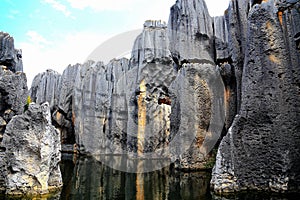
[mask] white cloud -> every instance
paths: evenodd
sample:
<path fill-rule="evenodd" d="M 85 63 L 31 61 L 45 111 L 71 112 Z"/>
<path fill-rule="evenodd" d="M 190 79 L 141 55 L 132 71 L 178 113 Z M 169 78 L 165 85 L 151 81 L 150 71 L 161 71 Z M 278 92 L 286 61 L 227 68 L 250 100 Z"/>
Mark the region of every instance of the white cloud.
<path fill-rule="evenodd" d="M 39 48 L 45 48 L 43 47 L 47 46 L 51 45 L 51 42 L 46 39 L 41 35 L 35 31 L 31 30 L 27 32 L 26 35 L 28 38 L 31 44 L 32 44 L 38 47 Z"/>
<path fill-rule="evenodd" d="M 71 12 L 68 10 L 66 6 L 55 0 L 44 0 L 45 3 L 49 4 L 55 9 L 63 13 L 65 16 L 69 17 L 71 16 Z"/>
<path fill-rule="evenodd" d="M 113 10 L 126 10 L 132 6 L 137 0 L 95 0 L 67 0 L 73 8 L 80 9 L 90 8 L 96 11 L 101 11 L 108 10 L 112 11 Z"/>
<path fill-rule="evenodd" d="M 109 37 L 109 36 L 88 32 L 78 32 L 74 34 L 69 34 L 58 40 L 50 42 L 34 31 L 28 31 L 29 42 L 16 43 L 16 47 L 22 49 L 24 70 L 27 76 L 28 84 L 30 86 L 34 77 L 39 73 L 45 72 L 48 69 L 52 69 L 60 73 L 70 64 L 83 63 L 89 55 L 95 48 Z"/>

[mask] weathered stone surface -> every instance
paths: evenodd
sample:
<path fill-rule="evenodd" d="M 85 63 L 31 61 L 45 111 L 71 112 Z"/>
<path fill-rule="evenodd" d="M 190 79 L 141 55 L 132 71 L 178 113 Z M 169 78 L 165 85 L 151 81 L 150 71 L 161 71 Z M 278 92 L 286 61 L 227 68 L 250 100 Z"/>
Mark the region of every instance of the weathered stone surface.
<path fill-rule="evenodd" d="M 169 50 L 169 42 L 167 32 L 167 27 L 165 22 L 148 20 L 144 24 L 144 28 L 143 32 L 139 35 L 135 41 L 132 51 L 131 62 L 131 68 L 136 66 L 140 66 L 140 68 L 147 63 L 154 62 L 159 62 L 164 63 L 162 62 L 170 63 L 171 58 L 171 54 Z"/>
<path fill-rule="evenodd" d="M 194 62 L 199 59 L 206 59 L 207 61 L 214 62 L 215 58 L 214 39 L 213 24 L 213 20 L 210 16 L 205 2 L 202 0 L 178 0 L 171 10 L 168 27 L 169 28 L 170 50 L 175 61 L 177 63 L 180 65 L 186 62 Z"/>
<path fill-rule="evenodd" d="M 17 195 L 22 194 L 37 194 L 46 193 L 52 190 L 60 188 L 62 185 L 61 173 L 60 172 L 59 165 L 61 153 L 60 152 L 60 137 L 59 133 L 51 124 L 51 117 L 49 104 L 47 103 L 40 105 L 35 104 L 30 104 L 28 110 L 23 114 L 14 117 L 7 126 L 1 146 L 5 148 L 5 156 L 1 162 L 1 171 L 5 173 L 5 189 L 7 194 Z M 4 162 L 4 167 L 2 164 Z"/>
<path fill-rule="evenodd" d="M 119 60 L 113 60 L 106 66 L 101 62 L 98 63 L 88 62 L 83 65 L 78 72 L 76 80 L 73 108 L 73 116 L 75 127 L 76 142 L 78 146 L 80 153 L 85 153 L 94 155 L 106 153 L 121 153 L 123 147 L 126 151 L 126 140 L 127 112 L 127 102 L 124 93 L 118 91 L 118 87 L 126 88 L 127 81 L 127 77 L 125 74 L 129 69 L 129 61 L 126 59 L 121 59 Z M 95 139 L 90 140 L 91 136 Z M 120 83 L 118 79 L 122 79 Z"/>
<path fill-rule="evenodd" d="M 14 73 L 1 67 L 0 68 L 0 114 L 6 122 L 9 122 L 11 118 L 15 115 L 20 114 L 24 111 L 24 108 L 28 94 L 27 83 L 26 75 L 25 74 L 20 72 Z"/>
<path fill-rule="evenodd" d="M 176 80 L 172 84 L 171 90 L 172 94 L 171 131 L 171 135 L 169 140 L 174 142 L 175 146 L 170 148 L 176 150 L 171 155 L 180 155 L 180 158 L 171 158 L 176 160 L 175 165 L 178 168 L 192 170 L 199 169 L 203 169 L 208 159 L 207 155 L 214 146 L 212 141 L 216 139 L 221 132 L 224 121 L 224 111 L 220 116 L 222 122 L 211 125 L 210 122 L 216 120 L 216 111 L 224 110 L 225 105 L 223 100 L 224 96 L 224 86 L 215 62 L 222 63 L 230 61 L 230 55 L 228 49 L 228 32 L 224 17 L 219 17 L 211 18 L 208 12 L 207 6 L 203 0 L 196 0 L 192 1 L 184 0 L 179 0 L 171 9 L 169 21 L 169 27 L 170 50 L 179 70 Z M 220 92 L 216 92 L 214 83 L 219 86 Z"/>
<path fill-rule="evenodd" d="M 60 79 L 60 83 L 58 87 L 60 89 L 56 89 L 57 93 L 57 105 L 55 110 L 53 113 L 52 117 L 56 127 L 60 130 L 61 134 L 62 143 L 65 144 L 74 144 L 75 142 L 74 124 L 73 115 L 73 106 L 74 90 L 76 79 L 76 77 L 81 67 L 80 63 L 73 66 L 69 65 L 64 71 Z"/>
<path fill-rule="evenodd" d="M 9 122 L 15 115 L 23 113 L 26 100 L 28 93 L 26 75 L 20 72 L 14 73 L 16 71 L 22 71 L 21 50 L 14 50 L 14 42 L 13 38 L 6 33 L 0 32 L 0 194 L 5 190 L 5 181 L 7 176 L 5 168 L 6 167 L 5 152 L 6 147 L 2 143 L 3 137 L 6 127 Z"/>
<path fill-rule="evenodd" d="M 229 50 L 228 37 L 228 28 L 226 22 L 225 16 L 219 16 L 213 18 L 214 32 L 214 36 L 215 42 L 214 40 L 216 54 L 216 58 L 215 59 L 217 63 L 229 62 L 231 58 L 230 57 Z"/>
<path fill-rule="evenodd" d="M 227 131 L 231 125 L 237 112 L 237 97 L 236 80 L 234 71 L 234 67 L 230 64 L 226 62 L 222 64 L 220 64 L 219 68 L 220 74 L 222 77 L 225 88 L 224 98 L 225 104 L 225 131 Z"/>
<path fill-rule="evenodd" d="M 97 154 L 104 153 L 103 148 L 105 148 L 106 137 L 105 136 L 105 129 L 107 121 L 107 117 L 109 106 L 109 97 L 108 99 L 109 91 L 109 80 L 107 79 L 106 68 L 102 62 L 98 62 L 100 63 L 95 63 L 89 66 L 84 76 L 81 80 L 77 78 L 78 84 L 79 87 L 76 87 L 75 100 L 74 102 L 75 108 L 74 112 L 75 116 L 75 121 L 76 141 L 79 146 L 80 153 Z"/>
<path fill-rule="evenodd" d="M 21 71 L 22 72 L 23 71 L 22 56 L 22 51 L 14 48 L 14 39 L 8 33 L 0 32 L 0 65 L 3 65 L 13 72 Z"/>
<path fill-rule="evenodd" d="M 7 124 L 5 120 L 0 116 L 0 143 L 2 140 L 2 136 L 4 132 L 5 128 Z"/>
<path fill-rule="evenodd" d="M 170 96 L 168 89 L 175 78 L 177 73 L 173 66 L 173 62 L 171 54 L 169 50 L 169 44 L 167 28 L 164 22 L 158 21 L 146 21 L 144 25 L 144 29 L 141 35 L 137 38 L 133 48 L 130 68 L 132 69 L 126 75 L 131 78 L 131 82 L 122 88 L 127 97 L 128 110 L 127 137 L 127 144 L 128 151 L 137 153 L 141 156 L 145 153 L 156 153 L 160 156 L 164 153 L 163 150 L 164 146 L 168 143 L 168 137 L 170 133 L 170 119 L 171 105 Z"/>
<path fill-rule="evenodd" d="M 299 191 L 300 179 L 300 151 L 299 147 L 300 141 L 300 94 L 300 73 L 299 69 L 300 63 L 300 55 L 295 37 L 299 33 L 295 25 L 299 26 L 299 1 L 289 4 L 284 1 L 269 0 L 253 5 L 248 17 L 247 46 L 245 50 L 245 59 L 243 71 L 241 108 L 226 136 L 225 136 L 220 145 L 211 183 L 216 192 L 222 193 L 246 190 L 259 190 L 283 192 Z M 282 5 L 292 5 L 286 11 Z M 279 1 L 281 6 L 276 6 Z"/>
<path fill-rule="evenodd" d="M 60 74 L 50 69 L 49 69 L 45 72 L 41 73 L 36 76 L 35 77 L 32 83 L 31 88 L 29 93 L 33 102 L 40 104 L 42 103 L 49 102 L 50 107 L 52 112 L 54 108 L 58 104 L 59 88 L 61 76 Z"/>
<path fill-rule="evenodd" d="M 247 17 L 250 6 L 249 4 L 249 0 L 234 0 L 230 1 L 228 9 L 225 12 L 225 17 L 228 30 L 228 39 L 230 60 L 228 62 L 233 66 L 234 72 L 235 85 L 232 85 L 233 88 L 236 88 L 235 96 L 232 97 L 236 99 L 236 109 L 232 108 L 234 112 L 233 115 L 237 114 L 237 112 L 240 108 L 241 99 L 241 95 L 242 75 L 244 63 L 245 51 L 247 44 L 247 39 L 246 35 L 248 23 L 247 22 Z"/>
<path fill-rule="evenodd" d="M 180 156 L 175 163 L 175 167 L 183 169 L 193 170 L 205 168 L 206 163 L 208 159 L 207 154 L 211 151 L 219 137 L 223 127 L 224 121 L 224 88 L 222 80 L 218 70 L 215 66 L 208 64 L 192 63 L 194 64 L 185 64 L 180 70 L 176 79 L 172 84 L 171 90 L 172 96 L 171 129 L 171 137 L 172 145 L 175 144 L 174 148 L 176 152 L 172 152 L 171 154 L 180 155 Z"/>
<path fill-rule="evenodd" d="M 75 92 L 74 108 L 76 140 L 79 145 L 80 152 L 89 153 L 95 155 L 105 153 L 122 153 L 126 151 L 136 153 L 153 152 L 157 149 L 161 148 L 166 141 L 170 131 L 169 122 L 169 116 L 171 108 L 167 89 L 176 75 L 176 70 L 173 69 L 173 63 L 170 51 L 168 49 L 168 40 L 166 26 L 164 22 L 158 21 L 146 21 L 144 25 L 144 32 L 137 38 L 133 48 L 130 64 L 127 59 L 113 60 L 105 66 L 101 63 L 95 63 L 88 66 L 82 76 L 78 75 Z M 90 140 L 92 134 L 94 139 Z"/>

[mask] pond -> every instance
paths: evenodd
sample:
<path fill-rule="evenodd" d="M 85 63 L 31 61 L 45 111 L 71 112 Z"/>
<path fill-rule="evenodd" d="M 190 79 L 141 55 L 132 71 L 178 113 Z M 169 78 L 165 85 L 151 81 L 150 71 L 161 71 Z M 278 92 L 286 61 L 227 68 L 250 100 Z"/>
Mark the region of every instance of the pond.
<path fill-rule="evenodd" d="M 182 173 L 166 168 L 157 171 L 139 174 L 121 172 L 108 167 L 102 164 L 96 160 L 90 157 L 81 157 L 76 160 L 76 165 L 74 158 L 65 156 L 61 165 L 61 169 L 63 174 L 64 186 L 61 195 L 61 199 L 72 199 L 76 200 L 85 199 L 107 199 L 111 200 L 126 199 L 144 200 L 157 199 L 170 199 L 174 200 L 181 199 L 211 199 L 209 191 L 210 172 L 200 172 Z"/>
<path fill-rule="evenodd" d="M 113 169 L 102 164 L 92 157 L 77 157 L 71 154 L 63 154 L 61 165 L 64 185 L 61 192 L 56 194 L 39 198 L 11 198 L 0 195 L 0 199 L 6 200 L 19 199 L 25 200 L 29 199 L 54 200 L 137 200 L 213 200 L 247 199 L 251 200 L 255 199 L 278 200 L 282 200 L 299 199 L 299 195 L 282 196 L 274 194 L 248 192 L 239 194 L 229 197 L 218 197 L 211 194 L 209 186 L 211 175 L 211 171 L 191 172 L 185 172 L 177 171 L 168 167 L 152 172 L 136 174 L 123 172 Z"/>

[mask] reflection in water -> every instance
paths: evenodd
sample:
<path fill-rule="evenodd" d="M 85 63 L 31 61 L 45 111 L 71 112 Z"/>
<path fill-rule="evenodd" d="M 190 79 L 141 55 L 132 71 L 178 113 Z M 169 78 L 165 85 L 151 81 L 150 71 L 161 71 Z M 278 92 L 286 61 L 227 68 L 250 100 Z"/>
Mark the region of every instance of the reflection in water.
<path fill-rule="evenodd" d="M 181 199 L 195 199 L 199 200 L 204 199 L 211 199 L 208 191 L 210 176 L 208 172 L 186 173 L 173 172 L 166 168 L 154 172 L 134 174 L 118 171 L 105 166 L 91 157 L 81 157 L 76 160 L 71 157 L 64 157 L 61 167 L 63 175 L 64 186 L 61 195 L 61 199 L 74 199 L 78 200 L 82 199 L 86 200 L 93 199 L 103 199 L 116 200 L 120 199 L 137 200 L 153 200 L 168 199 L 174 200 Z"/>
<path fill-rule="evenodd" d="M 39 198 L 11 198 L 0 195 L 1 200 L 29 199 L 42 200 L 124 200 L 198 200 L 219 200 L 242 199 L 251 200 L 255 199 L 276 200 L 283 200 L 298 199 L 299 195 L 291 195 L 287 197 L 270 195 L 271 194 L 243 193 L 230 197 L 221 197 L 211 196 L 209 189 L 210 176 L 210 172 L 192 172 L 188 173 L 180 172 L 166 168 L 154 172 L 142 173 L 138 174 L 121 172 L 108 167 L 91 157 L 83 157 L 77 158 L 70 154 L 64 154 L 61 165 L 61 169 L 63 176 L 64 186 L 60 194 L 56 194 Z"/>

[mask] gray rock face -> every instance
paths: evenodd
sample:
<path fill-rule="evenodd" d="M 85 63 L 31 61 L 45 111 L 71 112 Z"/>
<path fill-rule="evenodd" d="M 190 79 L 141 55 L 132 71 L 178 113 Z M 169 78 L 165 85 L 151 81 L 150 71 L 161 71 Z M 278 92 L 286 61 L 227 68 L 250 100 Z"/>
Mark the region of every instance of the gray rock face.
<path fill-rule="evenodd" d="M 59 95 L 59 88 L 61 76 L 60 74 L 50 69 L 46 71 L 46 72 L 38 74 L 34 79 L 32 83 L 31 88 L 29 93 L 33 102 L 40 104 L 42 103 L 49 102 L 49 104 L 52 111 L 56 105 L 57 107 Z"/>
<path fill-rule="evenodd" d="M 22 56 L 22 51 L 14 48 L 14 39 L 8 33 L 0 32 L 0 65 L 3 65 L 13 72 L 22 71 L 23 71 Z"/>
<path fill-rule="evenodd" d="M 181 155 L 176 159 L 175 166 L 182 169 L 203 169 L 207 163 L 208 159 L 207 155 L 214 146 L 212 141 L 218 137 L 222 129 L 224 121 L 224 111 L 220 116 L 219 120 L 216 119 L 216 111 L 224 110 L 224 85 L 215 64 L 216 61 L 222 63 L 228 60 L 230 56 L 228 49 L 228 36 L 227 25 L 224 17 L 211 18 L 208 12 L 207 6 L 203 0 L 193 0 L 195 1 L 179 0 L 171 9 L 169 21 L 169 27 L 170 50 L 179 70 L 176 79 L 172 84 L 171 91 L 173 93 L 172 98 L 171 127 L 171 134 L 170 141 L 175 141 L 174 155 Z M 209 123 L 215 120 L 222 124 L 213 125 Z M 215 91 L 214 84 L 219 86 L 220 92 Z M 176 141 L 179 135 L 178 144 Z M 212 127 L 216 127 L 214 131 Z"/>
<path fill-rule="evenodd" d="M 211 183 L 216 192 L 222 193 L 246 190 L 260 190 L 280 192 L 299 191 L 300 179 L 300 151 L 299 147 L 300 141 L 299 133 L 300 105 L 300 74 L 299 70 L 300 62 L 300 53 L 297 47 L 297 35 L 299 35 L 299 1 L 279 1 L 269 0 L 253 6 L 249 13 L 248 19 L 247 46 L 245 50 L 245 59 L 242 78 L 241 108 L 232 125 L 220 145 Z"/>
<path fill-rule="evenodd" d="M 0 116 L 8 123 L 14 115 L 16 115 L 21 114 L 24 110 L 24 108 L 28 94 L 27 83 L 26 75 L 25 74 L 20 72 L 16 73 L 14 73 L 0 66 Z"/>
<path fill-rule="evenodd" d="M 230 61 L 230 57 L 228 39 L 229 36 L 228 29 L 226 21 L 225 16 L 219 16 L 213 18 L 214 31 L 215 43 L 216 58 L 214 59 L 217 61 L 218 65 L 219 63 L 228 62 Z"/>
<path fill-rule="evenodd" d="M 141 35 L 139 35 L 135 41 L 132 52 L 131 63 L 131 68 L 138 66 L 142 66 L 147 63 L 154 62 L 159 62 L 164 63 L 162 62 L 170 63 L 171 58 L 171 54 L 169 50 L 169 42 L 167 34 L 167 26 L 165 22 L 148 20 L 144 24 L 144 29 Z"/>
<path fill-rule="evenodd" d="M 207 61 L 214 62 L 215 58 L 214 47 L 214 42 L 213 20 L 210 16 L 206 4 L 203 0 L 178 0 L 174 6 L 171 9 L 168 28 L 169 28 L 170 50 L 175 61 L 180 64 L 187 62 L 193 62 L 198 59 L 206 59 Z"/>
<path fill-rule="evenodd" d="M 170 120 L 169 116 L 171 111 L 171 105 L 170 96 L 168 89 L 175 78 L 177 73 L 173 66 L 173 61 L 169 47 L 168 32 L 165 23 L 160 21 L 146 21 L 144 25 L 144 29 L 141 35 L 137 38 L 133 48 L 131 62 L 131 70 L 127 73 L 129 77 L 133 78 L 130 83 L 126 85 L 128 92 L 126 88 L 122 88 L 127 96 L 128 106 L 127 141 L 128 147 L 128 151 L 140 154 L 159 151 L 157 154 L 161 156 L 164 153 L 161 151 L 168 142 L 168 137 L 170 134 Z"/>
<path fill-rule="evenodd" d="M 3 138 L 6 127 L 10 120 L 16 115 L 20 114 L 24 111 L 24 107 L 26 103 L 26 99 L 28 94 L 27 87 L 27 82 L 25 74 L 20 72 L 14 73 L 16 71 L 22 71 L 21 50 L 14 50 L 14 42 L 13 38 L 6 33 L 0 32 L 0 193 L 5 190 L 6 171 L 4 170 L 6 165 L 5 158 L 5 152 L 6 147 L 2 143 Z"/>
<path fill-rule="evenodd" d="M 180 70 L 176 79 L 172 84 L 171 91 L 173 93 L 172 98 L 171 127 L 171 136 L 172 144 L 175 140 L 176 155 L 181 155 L 175 163 L 175 167 L 185 169 L 193 170 L 206 168 L 207 162 L 209 158 L 207 154 L 211 151 L 219 137 L 224 124 L 224 103 L 223 99 L 224 95 L 224 88 L 222 80 L 216 67 L 209 64 L 194 63 L 192 64 L 186 64 Z"/>
<path fill-rule="evenodd" d="M 96 155 L 106 153 L 112 153 L 116 151 L 111 143 L 113 141 L 118 143 L 117 147 L 122 148 L 126 143 L 126 137 L 123 135 L 125 131 L 122 126 L 124 125 L 122 118 L 117 118 L 119 112 L 124 112 L 124 110 L 118 110 L 118 106 L 126 109 L 124 102 L 123 95 L 116 92 L 118 88 L 118 79 L 123 76 L 128 69 L 128 59 L 121 59 L 119 60 L 113 60 L 106 66 L 101 62 L 98 63 L 88 62 L 83 65 L 77 73 L 73 105 L 73 116 L 75 127 L 76 143 L 80 146 L 78 146 L 80 153 L 84 153 Z M 121 120 L 120 125 L 116 121 L 117 119 Z M 93 140 L 89 139 L 93 136 Z M 118 138 L 115 141 L 114 138 Z"/>
<path fill-rule="evenodd" d="M 109 96 L 108 98 L 109 81 L 106 75 L 106 68 L 102 62 L 99 62 L 89 66 L 84 77 L 81 81 L 78 88 L 75 89 L 80 93 L 75 93 L 75 121 L 76 141 L 79 147 L 81 153 L 98 154 L 105 152 L 103 149 L 105 146 L 105 128 L 107 121 L 107 117 L 109 106 Z"/>
<path fill-rule="evenodd" d="M 57 100 L 57 104 L 56 109 L 53 113 L 52 117 L 55 123 L 56 127 L 60 130 L 62 138 L 62 143 L 65 144 L 74 144 L 75 142 L 74 124 L 73 115 L 73 106 L 74 90 L 76 79 L 76 77 L 81 67 L 80 63 L 75 65 L 71 67 L 71 65 L 66 68 L 63 73 L 60 80 L 59 88 L 57 94 L 58 99 Z"/>
<path fill-rule="evenodd" d="M 130 62 L 126 59 L 116 60 L 112 60 L 106 67 L 101 63 L 95 63 L 87 67 L 84 72 L 78 75 L 76 86 L 74 103 L 76 140 L 79 146 L 80 152 L 85 152 L 95 155 L 103 153 L 122 153 L 125 151 L 136 153 L 153 152 L 157 149 L 161 148 L 166 141 L 170 131 L 169 116 L 171 108 L 167 89 L 176 76 L 176 72 L 173 68 L 173 63 L 168 46 L 168 42 L 167 31 L 165 23 L 160 21 L 146 21 L 144 25 L 144 31 L 136 40 L 134 45 Z M 91 134 L 94 139 L 91 141 Z"/>
<path fill-rule="evenodd" d="M 246 36 L 248 24 L 247 21 L 247 17 L 250 5 L 249 4 L 249 0 L 234 0 L 230 1 L 228 9 L 225 12 L 225 17 L 228 30 L 228 36 L 229 52 L 230 58 L 228 62 L 233 66 L 234 74 L 235 84 L 230 87 L 236 88 L 236 94 L 231 98 L 235 99 L 236 105 L 236 109 L 233 108 L 234 116 L 240 108 L 241 99 L 241 95 L 242 75 L 244 65 L 245 51 L 247 43 L 247 36 Z"/>
<path fill-rule="evenodd" d="M 49 104 L 47 103 L 40 105 L 35 104 L 30 104 L 28 110 L 23 114 L 14 117 L 7 126 L 4 136 L 3 141 L 1 145 L 5 147 L 5 155 L 4 159 L 6 163 L 5 169 L 6 173 L 5 184 L 6 193 L 15 195 L 18 194 L 39 194 L 46 193 L 52 190 L 59 189 L 62 185 L 62 181 L 59 167 L 60 157 L 60 134 L 51 124 L 51 117 Z"/>

